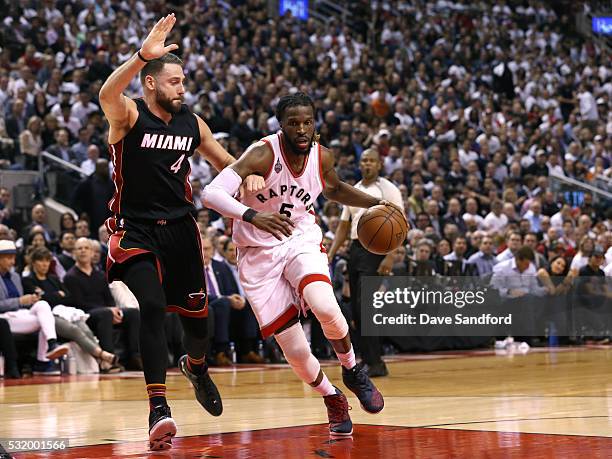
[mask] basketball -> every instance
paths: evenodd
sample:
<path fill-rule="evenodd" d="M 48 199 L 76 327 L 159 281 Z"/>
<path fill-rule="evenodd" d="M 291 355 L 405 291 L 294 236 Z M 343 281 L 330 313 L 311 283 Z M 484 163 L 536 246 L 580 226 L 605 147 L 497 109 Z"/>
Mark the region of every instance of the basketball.
<path fill-rule="evenodd" d="M 408 229 L 408 224 L 403 214 L 395 207 L 383 205 L 378 205 L 368 209 L 361 217 L 359 221 L 357 231 L 359 240 L 364 247 L 370 252 L 381 255 L 385 255 L 392 251 L 402 244 L 406 238 Z"/>

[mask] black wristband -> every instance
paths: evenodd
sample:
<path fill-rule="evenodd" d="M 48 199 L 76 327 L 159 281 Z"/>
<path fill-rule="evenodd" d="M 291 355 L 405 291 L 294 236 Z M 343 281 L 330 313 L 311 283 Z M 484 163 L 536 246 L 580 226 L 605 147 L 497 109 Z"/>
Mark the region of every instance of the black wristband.
<path fill-rule="evenodd" d="M 257 214 L 258 212 L 251 208 L 249 208 L 243 213 L 242 218 L 243 221 L 251 223 L 253 219 Z"/>
<path fill-rule="evenodd" d="M 147 63 L 151 61 L 152 60 L 148 60 L 143 57 L 140 51 L 140 49 L 137 53 L 137 55 L 143 62 Z"/>

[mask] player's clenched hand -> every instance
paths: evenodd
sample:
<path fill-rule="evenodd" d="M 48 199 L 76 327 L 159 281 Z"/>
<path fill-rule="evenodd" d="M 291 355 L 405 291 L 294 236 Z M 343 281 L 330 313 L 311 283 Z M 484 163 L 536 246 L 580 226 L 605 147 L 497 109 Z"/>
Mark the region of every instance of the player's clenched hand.
<path fill-rule="evenodd" d="M 279 240 L 282 240 L 281 234 L 288 237 L 291 235 L 294 224 L 286 215 L 278 213 L 264 212 L 256 214 L 251 221 L 253 225 L 262 230 L 270 233 Z"/>
<path fill-rule="evenodd" d="M 263 177 L 256 175 L 250 175 L 246 177 L 243 183 L 245 191 L 249 193 L 259 191 L 265 187 L 265 181 Z"/>
<path fill-rule="evenodd" d="M 160 19 L 151 30 L 141 46 L 140 54 L 141 54 L 143 58 L 149 60 L 158 58 L 178 48 L 178 45 L 172 44 L 165 46 L 165 41 L 168 35 L 176 21 L 174 14 L 170 14 Z"/>
<path fill-rule="evenodd" d="M 244 308 L 246 304 L 245 299 L 241 296 L 238 294 L 233 294 L 229 296 L 230 301 L 232 309 L 240 310 Z"/>

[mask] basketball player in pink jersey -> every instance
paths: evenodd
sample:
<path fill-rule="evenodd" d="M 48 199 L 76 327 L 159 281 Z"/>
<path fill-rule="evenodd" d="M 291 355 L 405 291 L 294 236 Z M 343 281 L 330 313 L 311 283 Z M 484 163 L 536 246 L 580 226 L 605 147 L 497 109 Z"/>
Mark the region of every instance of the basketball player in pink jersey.
<path fill-rule="evenodd" d="M 342 365 L 343 382 L 358 398 L 363 409 L 372 414 L 380 412 L 385 407 L 382 395 L 370 380 L 362 366 L 357 364 L 349 335 L 349 327 L 336 301 L 330 279 L 327 259 L 322 246 L 322 233 L 315 221 L 313 205 L 320 193 L 329 199 L 351 206 L 367 208 L 380 204 L 391 205 L 340 181 L 335 171 L 333 154 L 318 143 L 315 134 L 315 109 L 313 101 L 304 92 L 281 97 L 276 110 L 276 116 L 281 126 L 281 132 L 264 138 L 250 147 L 239 160 L 223 170 L 205 189 L 204 201 L 207 206 L 234 220 L 233 238 L 238 248 L 238 267 L 243 288 L 257 318 L 263 337 L 274 336 L 296 375 L 322 395 L 327 408 L 331 435 L 351 435 L 352 427 L 347 399 L 341 391 L 330 383 L 314 356 L 298 319 L 300 312 L 309 309 L 319 320 Z M 261 190 L 234 198 L 243 180 L 252 173 L 265 178 L 265 187 Z"/>

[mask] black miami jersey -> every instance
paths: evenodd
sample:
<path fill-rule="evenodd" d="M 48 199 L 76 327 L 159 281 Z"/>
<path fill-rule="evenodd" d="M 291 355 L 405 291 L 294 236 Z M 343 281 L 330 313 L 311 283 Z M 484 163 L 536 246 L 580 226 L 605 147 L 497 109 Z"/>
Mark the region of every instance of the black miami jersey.
<path fill-rule="evenodd" d="M 173 115 L 168 125 L 151 112 L 143 99 L 134 99 L 139 113 L 135 124 L 122 140 L 110 146 L 111 157 L 114 167 L 113 179 L 115 186 L 115 193 L 109 204 L 110 211 L 121 217 L 152 220 L 168 220 L 183 217 L 195 210 L 192 200 L 191 186 L 189 182 L 190 166 L 188 159 L 200 144 L 200 136 L 197 118 L 189 110 L 186 105 L 182 105 L 181 110 Z"/>

